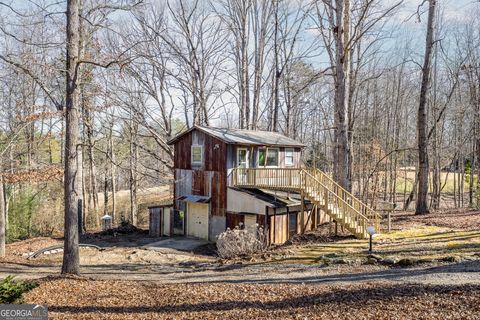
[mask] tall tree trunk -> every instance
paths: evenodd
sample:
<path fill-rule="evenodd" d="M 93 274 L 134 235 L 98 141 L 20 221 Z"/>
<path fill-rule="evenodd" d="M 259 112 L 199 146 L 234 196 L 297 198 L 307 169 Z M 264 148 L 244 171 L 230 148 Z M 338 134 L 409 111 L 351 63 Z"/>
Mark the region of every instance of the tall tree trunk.
<path fill-rule="evenodd" d="M 417 116 L 417 133 L 418 155 L 418 166 L 419 174 L 416 207 L 415 214 L 424 214 L 429 212 L 428 205 L 428 182 L 429 174 L 428 151 L 428 134 L 427 103 L 427 98 L 428 88 L 430 81 L 431 65 L 434 41 L 436 5 L 436 0 L 429 0 L 429 4 L 427 28 L 426 42 L 424 62 L 422 69 L 422 78 Z"/>
<path fill-rule="evenodd" d="M 130 121 L 130 182 L 130 206 L 131 222 L 133 225 L 137 225 L 137 213 L 138 209 L 137 202 L 137 185 L 138 187 L 137 175 L 138 148 L 135 142 L 138 128 L 138 125 L 134 122 L 132 117 Z"/>
<path fill-rule="evenodd" d="M 112 222 L 116 221 L 115 220 L 116 212 L 116 189 L 115 168 L 115 156 L 113 140 L 113 118 L 110 126 L 109 133 L 108 138 L 109 136 L 109 140 L 110 162 L 110 178 L 111 182 L 112 202 L 112 212 L 111 210 Z"/>
<path fill-rule="evenodd" d="M 273 98 L 273 106 L 272 131 L 278 132 L 278 121 L 280 105 L 279 96 L 279 83 L 281 74 L 279 67 L 279 56 L 278 33 L 278 1 L 275 1 L 274 30 L 274 65 L 275 71 L 274 69 Z"/>
<path fill-rule="evenodd" d="M 80 125 L 78 88 L 76 83 L 77 75 L 78 52 L 79 46 L 79 14 L 80 0 L 67 0 L 66 55 L 66 86 L 65 109 L 66 132 L 65 151 L 64 194 L 64 249 L 62 269 L 62 274 L 79 274 L 79 259 L 78 206 L 81 199 L 81 172 L 82 158 L 79 146 L 79 131 Z"/>
<path fill-rule="evenodd" d="M 350 0 L 336 0 L 336 20 L 337 24 L 336 37 L 336 58 L 335 99 L 335 115 L 334 119 L 335 125 L 334 150 L 334 177 L 339 184 L 345 189 L 350 190 L 350 184 L 348 180 L 348 174 L 349 166 L 348 161 L 349 157 L 348 128 L 348 112 L 350 65 L 349 60 L 350 56 L 348 47 L 350 24 Z"/>

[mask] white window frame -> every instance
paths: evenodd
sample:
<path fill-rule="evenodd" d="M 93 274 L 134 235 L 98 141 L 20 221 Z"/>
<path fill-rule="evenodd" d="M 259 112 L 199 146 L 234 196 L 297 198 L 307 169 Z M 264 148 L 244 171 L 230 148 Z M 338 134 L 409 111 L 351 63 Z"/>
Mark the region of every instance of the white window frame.
<path fill-rule="evenodd" d="M 203 147 L 204 146 L 195 144 L 191 146 L 191 162 L 192 166 L 195 165 L 202 165 L 203 163 Z M 200 161 L 195 161 L 194 158 L 194 154 L 193 149 L 197 147 L 201 148 L 200 149 Z"/>
<path fill-rule="evenodd" d="M 266 151 L 265 166 L 267 168 L 275 168 L 279 167 L 280 161 L 280 148 L 268 148 L 267 153 Z M 270 151 L 271 150 L 277 150 L 277 165 L 267 165 L 268 161 L 268 151 Z"/>
<path fill-rule="evenodd" d="M 258 147 L 257 150 L 257 154 L 256 158 L 257 158 L 256 166 L 259 168 L 264 168 L 266 164 L 266 155 L 267 157 L 266 148 L 264 147 Z M 260 150 L 265 150 L 265 162 L 263 166 L 260 165 Z"/>
<path fill-rule="evenodd" d="M 246 160 L 246 164 L 245 168 L 249 168 L 249 149 L 244 147 L 237 147 L 236 158 L 236 166 L 239 167 L 240 167 L 239 158 L 239 151 L 242 150 L 247 151 L 245 152 Z"/>
<path fill-rule="evenodd" d="M 268 147 L 262 147 L 257 149 L 257 164 L 259 168 L 263 168 L 261 167 L 268 168 L 275 168 L 279 167 L 280 161 L 280 149 L 277 147 L 270 148 Z M 267 165 L 268 159 L 268 151 L 270 151 L 271 150 L 277 150 L 277 165 Z M 262 149 L 266 151 L 265 158 L 265 162 L 264 166 L 260 166 L 259 159 L 260 161 L 260 150 Z"/>
<path fill-rule="evenodd" d="M 290 167 L 294 166 L 295 162 L 295 149 L 293 148 L 285 148 L 284 151 L 284 162 L 286 167 Z M 291 152 L 292 155 L 291 156 L 292 161 L 289 165 L 287 162 L 287 152 Z"/>

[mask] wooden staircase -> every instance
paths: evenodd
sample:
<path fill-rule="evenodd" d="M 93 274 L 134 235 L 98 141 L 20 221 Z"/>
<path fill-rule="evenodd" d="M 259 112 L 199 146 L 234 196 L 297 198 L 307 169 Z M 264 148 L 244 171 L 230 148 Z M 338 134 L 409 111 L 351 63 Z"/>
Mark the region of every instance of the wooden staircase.
<path fill-rule="evenodd" d="M 381 216 L 366 205 L 352 194 L 343 188 L 329 176 L 320 170 L 312 168 L 234 168 L 232 174 L 232 185 L 244 188 L 259 188 L 299 192 L 300 193 L 320 208 L 333 219 L 358 238 L 368 238 L 367 227 L 374 226 L 377 233 L 379 233 Z"/>

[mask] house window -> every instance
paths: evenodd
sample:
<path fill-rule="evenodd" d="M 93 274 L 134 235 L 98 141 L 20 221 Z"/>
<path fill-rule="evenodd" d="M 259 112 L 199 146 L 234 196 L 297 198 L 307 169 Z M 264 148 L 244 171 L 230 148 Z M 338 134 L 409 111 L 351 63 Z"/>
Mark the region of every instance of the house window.
<path fill-rule="evenodd" d="M 274 167 L 278 166 L 279 160 L 278 162 L 279 156 L 279 149 L 277 148 L 269 148 L 267 149 L 263 148 L 258 150 L 258 166 L 261 167 Z"/>
<path fill-rule="evenodd" d="M 192 165 L 200 165 L 202 164 L 202 160 L 203 154 L 202 146 L 198 145 L 192 145 L 191 149 L 192 157 Z"/>
<path fill-rule="evenodd" d="M 266 149 L 259 149 L 258 152 L 258 165 L 259 167 L 263 167 L 265 166 L 266 154 Z"/>
<path fill-rule="evenodd" d="M 293 166 L 294 164 L 294 149 L 292 148 L 286 148 L 285 151 L 285 165 L 288 166 Z"/>
<path fill-rule="evenodd" d="M 248 150 L 245 148 L 238 148 L 237 151 L 237 166 L 240 168 L 247 168 L 248 166 Z"/>

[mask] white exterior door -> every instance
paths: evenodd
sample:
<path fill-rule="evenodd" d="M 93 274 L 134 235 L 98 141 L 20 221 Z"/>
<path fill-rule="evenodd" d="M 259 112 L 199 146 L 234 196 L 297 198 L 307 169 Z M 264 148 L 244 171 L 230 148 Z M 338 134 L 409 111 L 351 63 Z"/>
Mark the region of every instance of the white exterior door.
<path fill-rule="evenodd" d="M 246 148 L 237 148 L 237 167 L 242 168 L 248 168 L 249 163 L 248 162 L 248 149 Z"/>
<path fill-rule="evenodd" d="M 202 203 L 193 203 L 189 202 L 187 210 L 187 236 L 195 237 L 198 238 L 208 240 L 208 204 Z"/>
<path fill-rule="evenodd" d="M 246 148 L 237 148 L 237 167 L 245 170 L 239 170 L 238 173 L 238 182 L 241 184 L 247 184 L 247 169 L 249 165 L 248 156 L 248 149 Z"/>

